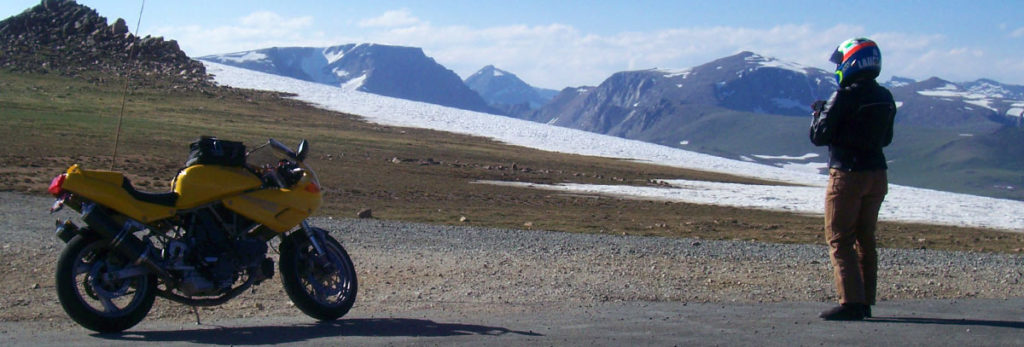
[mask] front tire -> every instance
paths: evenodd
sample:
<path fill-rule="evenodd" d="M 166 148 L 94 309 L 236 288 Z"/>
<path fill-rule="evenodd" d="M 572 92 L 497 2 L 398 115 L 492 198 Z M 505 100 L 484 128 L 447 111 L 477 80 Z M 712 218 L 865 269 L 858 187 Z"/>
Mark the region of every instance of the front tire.
<path fill-rule="evenodd" d="M 104 279 L 104 275 L 131 266 L 133 259 L 128 259 L 112 249 L 108 241 L 81 235 L 77 235 L 69 241 L 59 257 L 56 270 L 56 287 L 59 300 L 64 310 L 75 322 L 88 329 L 103 333 L 119 332 L 135 326 L 147 315 L 154 303 L 157 285 L 156 277 L 150 274 L 112 281 Z"/>
<path fill-rule="evenodd" d="M 295 232 L 283 239 L 280 248 L 280 260 L 279 265 L 284 289 L 291 300 L 302 312 L 309 316 L 322 321 L 334 320 L 343 316 L 349 311 L 355 302 L 358 286 L 353 263 L 343 247 L 324 230 L 319 233 L 324 236 L 322 246 L 326 254 L 321 256 L 310 242 L 305 232 Z"/>

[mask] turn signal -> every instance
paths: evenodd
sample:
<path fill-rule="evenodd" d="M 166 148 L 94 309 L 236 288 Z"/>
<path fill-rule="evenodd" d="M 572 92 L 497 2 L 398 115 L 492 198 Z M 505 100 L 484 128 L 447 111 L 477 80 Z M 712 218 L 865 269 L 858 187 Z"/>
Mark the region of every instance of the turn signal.
<path fill-rule="evenodd" d="M 305 190 L 308 192 L 313 193 L 318 193 L 320 192 L 320 188 L 317 184 L 313 183 L 310 183 L 305 186 Z"/>
<path fill-rule="evenodd" d="M 59 197 L 63 192 L 62 186 L 66 178 L 66 173 L 55 177 L 52 181 L 48 189 L 48 192 L 55 197 Z"/>

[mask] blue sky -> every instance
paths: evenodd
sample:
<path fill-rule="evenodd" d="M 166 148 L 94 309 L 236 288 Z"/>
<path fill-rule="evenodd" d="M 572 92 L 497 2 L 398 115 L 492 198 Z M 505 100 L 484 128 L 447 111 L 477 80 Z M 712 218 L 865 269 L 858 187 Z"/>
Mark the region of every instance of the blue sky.
<path fill-rule="evenodd" d="M 567 86 L 596 85 L 615 72 L 650 68 L 683 69 L 746 50 L 823 69 L 834 68 L 826 60 L 836 44 L 853 36 L 867 36 L 878 41 L 884 55 L 883 80 L 895 75 L 921 79 L 936 76 L 956 82 L 986 78 L 1024 86 L 1024 1 L 824 1 L 487 1 L 370 1 L 148 0 L 143 11 L 140 34 L 175 39 L 190 57 L 278 46 L 322 46 L 365 42 L 422 47 L 425 53 L 464 78 L 489 63 L 508 71 L 534 85 L 558 90 Z M 142 1 L 120 0 L 79 0 L 109 20 L 124 18 L 135 32 Z M 0 6 L 0 18 L 11 16 L 38 4 L 39 0 L 4 0 Z"/>

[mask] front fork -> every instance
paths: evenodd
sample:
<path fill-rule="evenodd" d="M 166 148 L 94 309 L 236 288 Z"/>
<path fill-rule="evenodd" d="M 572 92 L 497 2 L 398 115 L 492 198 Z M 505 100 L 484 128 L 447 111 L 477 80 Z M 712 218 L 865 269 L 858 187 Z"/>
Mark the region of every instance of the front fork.
<path fill-rule="evenodd" d="M 301 227 L 304 232 L 319 256 L 322 257 L 328 256 L 326 255 L 323 245 L 323 240 L 325 240 L 325 236 L 322 229 L 316 228 L 311 227 L 307 220 L 303 220 L 301 223 Z"/>

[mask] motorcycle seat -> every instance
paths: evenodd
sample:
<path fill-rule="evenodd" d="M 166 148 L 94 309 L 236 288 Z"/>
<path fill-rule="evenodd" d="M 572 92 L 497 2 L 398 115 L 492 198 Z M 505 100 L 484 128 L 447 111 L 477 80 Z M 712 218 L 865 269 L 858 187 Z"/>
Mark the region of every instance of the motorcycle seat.
<path fill-rule="evenodd" d="M 122 188 L 130 194 L 135 199 L 144 202 L 170 207 L 175 207 L 178 198 L 178 194 L 174 192 L 160 193 L 152 193 L 139 191 L 133 187 L 129 179 L 124 177 Z"/>

